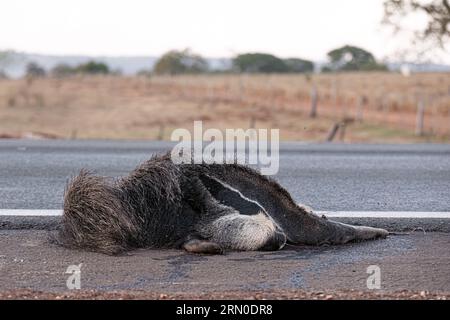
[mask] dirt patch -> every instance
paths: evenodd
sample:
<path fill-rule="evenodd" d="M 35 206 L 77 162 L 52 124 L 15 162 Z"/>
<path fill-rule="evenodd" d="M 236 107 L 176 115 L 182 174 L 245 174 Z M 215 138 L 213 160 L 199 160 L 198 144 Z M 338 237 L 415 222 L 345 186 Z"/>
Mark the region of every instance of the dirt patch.
<path fill-rule="evenodd" d="M 52 293 L 28 290 L 15 290 L 11 291 L 0 292 L 0 300 L 14 300 L 18 299 L 29 300 L 75 300 L 79 299 L 86 300 L 171 300 L 223 300 L 231 299 L 244 300 L 317 300 L 362 300 L 376 300 L 380 299 L 393 300 L 446 300 L 450 299 L 450 293 L 433 293 L 426 291 L 414 292 L 416 291 L 403 291 L 386 293 L 380 292 L 356 291 L 322 292 L 292 291 L 262 291 L 246 292 L 240 291 L 223 293 L 222 292 L 203 294 L 193 294 L 181 293 L 177 294 L 157 292 L 129 291 L 108 292 L 90 291 L 76 291 L 56 293 Z"/>

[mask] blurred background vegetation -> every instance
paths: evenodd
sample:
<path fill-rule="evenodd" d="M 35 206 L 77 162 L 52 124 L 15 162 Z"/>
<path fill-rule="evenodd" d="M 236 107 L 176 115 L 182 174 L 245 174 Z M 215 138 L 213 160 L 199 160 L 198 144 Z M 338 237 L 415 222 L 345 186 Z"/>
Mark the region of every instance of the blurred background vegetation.
<path fill-rule="evenodd" d="M 243 52 L 217 62 L 189 49 L 171 50 L 157 58 L 130 74 L 100 59 L 85 59 L 77 63 L 60 61 L 45 65 L 32 57 L 10 50 L 0 51 L 0 137 L 85 138 L 113 138 L 168 139 L 172 129 L 179 127 L 191 128 L 193 120 L 203 120 L 206 126 L 221 128 L 280 128 L 283 140 L 296 140 L 366 142 L 450 142 L 450 72 L 417 72 L 410 64 L 379 62 L 371 52 L 349 43 L 327 52 L 327 61 L 317 62 L 298 57 L 282 58 L 266 52 Z M 422 12 L 428 19 L 423 29 L 414 30 L 414 40 L 409 51 L 422 55 L 430 46 L 445 51 L 445 45 L 450 39 L 450 8 L 448 0 L 419 1 L 411 0 L 385 0 L 383 24 L 392 27 L 394 34 L 404 29 L 402 22 L 411 14 Z M 21 71 L 14 74 L 8 71 L 19 65 L 24 65 Z"/>

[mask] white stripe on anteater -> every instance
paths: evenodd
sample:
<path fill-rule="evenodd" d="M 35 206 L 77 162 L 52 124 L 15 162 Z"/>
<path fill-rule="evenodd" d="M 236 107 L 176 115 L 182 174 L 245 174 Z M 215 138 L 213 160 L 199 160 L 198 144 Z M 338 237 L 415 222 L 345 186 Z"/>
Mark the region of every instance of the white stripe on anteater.
<path fill-rule="evenodd" d="M 282 230 L 282 229 L 273 219 L 267 212 L 263 206 L 257 201 L 249 198 L 242 194 L 238 189 L 234 188 L 221 180 L 211 176 L 207 175 L 210 179 L 212 179 L 216 181 L 226 188 L 235 192 L 242 198 L 247 201 L 255 204 L 261 209 L 260 213 L 265 215 L 272 223 L 278 230 Z"/>

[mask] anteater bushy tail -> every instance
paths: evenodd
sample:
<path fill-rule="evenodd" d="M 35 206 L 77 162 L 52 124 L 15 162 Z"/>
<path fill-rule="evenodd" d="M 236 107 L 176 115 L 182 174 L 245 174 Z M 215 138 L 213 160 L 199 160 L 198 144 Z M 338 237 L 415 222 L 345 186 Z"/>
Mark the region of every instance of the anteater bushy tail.
<path fill-rule="evenodd" d="M 116 182 L 100 176 L 96 176 L 86 171 L 81 171 L 79 175 L 73 178 L 68 184 L 65 191 L 64 200 L 64 212 L 58 238 L 58 242 L 66 247 L 87 249 L 87 250 L 100 252 L 111 255 L 120 253 L 130 248 L 136 240 L 133 235 L 139 235 L 138 224 L 135 219 L 124 198 L 121 188 L 118 188 Z"/>

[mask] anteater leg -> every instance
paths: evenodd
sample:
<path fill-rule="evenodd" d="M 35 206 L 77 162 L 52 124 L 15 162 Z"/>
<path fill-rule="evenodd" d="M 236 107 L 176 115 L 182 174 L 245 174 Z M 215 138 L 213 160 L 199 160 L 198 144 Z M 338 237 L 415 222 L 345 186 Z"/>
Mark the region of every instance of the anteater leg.
<path fill-rule="evenodd" d="M 262 212 L 256 215 L 243 215 L 236 212 L 218 218 L 210 223 L 201 227 L 201 234 L 206 238 L 218 243 L 225 249 L 249 251 L 256 250 L 265 250 L 269 251 L 282 249 L 286 242 L 286 235 L 279 229 L 275 223 Z"/>
<path fill-rule="evenodd" d="M 203 254 L 223 254 L 223 251 L 219 244 L 216 243 L 211 241 L 196 239 L 191 239 L 187 241 L 181 246 L 188 252 Z"/>

